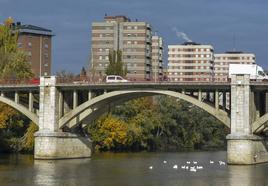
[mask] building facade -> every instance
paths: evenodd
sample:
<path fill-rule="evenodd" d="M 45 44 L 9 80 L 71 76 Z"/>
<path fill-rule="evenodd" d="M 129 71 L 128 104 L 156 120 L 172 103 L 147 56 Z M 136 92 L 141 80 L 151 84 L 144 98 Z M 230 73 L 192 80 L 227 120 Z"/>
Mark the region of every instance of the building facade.
<path fill-rule="evenodd" d="M 52 47 L 52 35 L 53 37 L 52 31 L 44 28 L 39 27 L 32 25 L 23 25 L 19 22 L 11 24 L 17 29 L 19 33 L 18 38 L 18 48 L 23 51 L 27 54 L 27 59 L 30 64 L 35 77 L 38 78 L 41 76 L 47 76 L 51 75 L 51 66 L 52 60 L 51 62 L 52 55 L 51 51 Z"/>
<path fill-rule="evenodd" d="M 199 44 L 192 42 L 186 42 L 180 45 L 168 45 L 168 65 L 167 70 L 169 81 L 189 81 L 208 82 L 213 81 L 214 71 L 213 72 L 214 64 L 214 58 L 213 54 L 214 50 L 211 45 L 205 45 Z"/>
<path fill-rule="evenodd" d="M 152 80 L 157 81 L 163 80 L 164 71 L 163 68 L 163 41 L 162 37 L 158 36 L 152 36 Z"/>
<path fill-rule="evenodd" d="M 256 64 L 255 57 L 255 55 L 251 53 L 247 53 L 235 51 L 230 51 L 232 52 L 227 52 L 220 54 L 214 54 L 215 59 L 214 62 L 214 69 L 215 75 L 214 80 L 217 82 L 224 82 L 228 81 L 229 69 L 229 64 Z"/>
<path fill-rule="evenodd" d="M 125 16 L 105 16 L 104 21 L 92 23 L 91 54 L 91 72 L 95 79 L 95 77 L 101 78 L 105 76 L 105 72 L 107 67 L 109 63 L 109 52 L 116 50 L 122 51 L 122 60 L 125 66 L 127 66 L 127 78 L 131 80 L 150 80 L 152 77 L 152 29 L 151 25 L 145 22 L 139 22 L 137 21 L 133 22 Z"/>

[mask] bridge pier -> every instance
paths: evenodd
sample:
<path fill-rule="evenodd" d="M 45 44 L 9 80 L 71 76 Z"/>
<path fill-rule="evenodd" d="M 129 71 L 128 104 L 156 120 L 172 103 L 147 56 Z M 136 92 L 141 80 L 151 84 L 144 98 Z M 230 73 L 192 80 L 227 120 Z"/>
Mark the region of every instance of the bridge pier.
<path fill-rule="evenodd" d="M 227 160 L 229 164 L 242 164 L 240 165 L 268 162 L 268 140 L 260 136 L 254 135 L 252 129 L 252 124 L 259 114 L 260 100 L 255 98 L 254 97 L 254 93 L 250 88 L 250 80 L 249 75 L 232 75 L 231 86 L 231 133 L 227 137 Z M 258 93 L 255 95 L 258 96 Z"/>
<path fill-rule="evenodd" d="M 39 131 L 35 133 L 35 146 L 34 155 L 35 159 L 56 159 L 79 158 L 86 158 L 91 156 L 92 143 L 89 138 L 80 136 L 75 134 L 60 131 L 59 126 L 58 126 L 61 113 L 62 105 L 59 104 L 59 99 L 61 96 L 58 91 L 56 87 L 56 77 L 52 76 L 53 77 L 41 77 L 40 82 L 40 95 L 39 118 Z"/>

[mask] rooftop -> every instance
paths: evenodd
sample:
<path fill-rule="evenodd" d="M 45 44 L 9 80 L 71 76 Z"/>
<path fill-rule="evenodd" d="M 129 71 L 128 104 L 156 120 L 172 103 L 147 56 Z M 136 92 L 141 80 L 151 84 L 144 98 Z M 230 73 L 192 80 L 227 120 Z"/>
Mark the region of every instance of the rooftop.
<path fill-rule="evenodd" d="M 227 51 L 224 53 L 229 54 L 243 54 L 245 52 L 239 51 Z"/>
<path fill-rule="evenodd" d="M 200 45 L 200 44 L 195 42 L 189 41 L 185 42 L 181 45 Z"/>
<path fill-rule="evenodd" d="M 37 26 L 28 24 L 24 25 L 21 24 L 21 22 L 16 22 L 18 23 L 12 23 L 12 28 L 13 26 L 14 30 L 19 30 L 20 33 L 33 34 L 42 35 L 53 36 L 52 30 Z"/>
<path fill-rule="evenodd" d="M 27 29 L 40 31 L 51 32 L 53 31 L 51 30 L 40 27 L 32 25 L 21 25 L 16 28 L 23 29 Z"/>
<path fill-rule="evenodd" d="M 107 21 L 114 20 L 112 21 L 123 22 L 130 22 L 131 21 L 128 17 L 123 15 L 109 16 L 105 15 L 104 19 Z"/>

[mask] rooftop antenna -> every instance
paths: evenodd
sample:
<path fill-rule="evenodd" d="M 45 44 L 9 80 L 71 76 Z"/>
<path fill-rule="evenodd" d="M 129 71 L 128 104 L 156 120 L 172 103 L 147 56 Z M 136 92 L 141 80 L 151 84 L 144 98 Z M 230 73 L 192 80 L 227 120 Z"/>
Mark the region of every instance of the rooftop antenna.
<path fill-rule="evenodd" d="M 236 36 L 234 32 L 233 37 L 233 51 L 236 51 Z"/>

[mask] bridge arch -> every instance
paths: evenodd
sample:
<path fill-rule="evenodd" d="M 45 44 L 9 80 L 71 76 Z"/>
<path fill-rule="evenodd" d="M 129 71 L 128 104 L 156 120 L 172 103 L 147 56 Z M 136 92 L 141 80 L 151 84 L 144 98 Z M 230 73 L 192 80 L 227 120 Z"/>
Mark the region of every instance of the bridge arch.
<path fill-rule="evenodd" d="M 20 112 L 30 119 L 33 122 L 38 125 L 39 121 L 38 123 L 38 117 L 35 113 L 31 112 L 25 107 L 17 103 L 16 103 L 10 99 L 6 98 L 2 96 L 0 96 L 0 102 L 4 103 L 10 106 L 16 110 Z"/>
<path fill-rule="evenodd" d="M 252 124 L 253 132 L 253 133 L 257 133 L 261 132 L 265 125 L 268 121 L 268 113 L 265 114 L 257 120 Z"/>
<path fill-rule="evenodd" d="M 217 110 L 213 107 L 192 97 L 178 92 L 167 90 L 121 90 L 119 91 L 113 91 L 96 97 L 82 104 L 62 117 L 59 121 L 59 126 L 60 128 L 64 127 L 67 123 L 72 122 L 69 125 L 70 128 L 77 123 L 82 121 L 97 110 L 97 107 L 104 107 L 109 103 L 113 103 L 124 98 L 126 100 L 134 99 L 131 97 L 140 97 L 156 95 L 164 95 L 173 97 L 181 99 L 193 104 L 204 110 L 219 120 L 225 125 L 230 128 L 230 118 L 228 117 L 228 113 L 222 110 Z"/>

